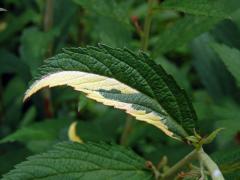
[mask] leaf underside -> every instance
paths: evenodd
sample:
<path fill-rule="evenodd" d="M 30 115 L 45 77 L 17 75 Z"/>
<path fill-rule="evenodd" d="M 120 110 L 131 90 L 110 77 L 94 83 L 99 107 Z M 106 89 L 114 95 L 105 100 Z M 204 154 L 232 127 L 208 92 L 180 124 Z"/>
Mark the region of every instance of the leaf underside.
<path fill-rule="evenodd" d="M 17 179 L 20 180 L 41 179 L 45 180 L 62 179 L 80 179 L 84 180 L 95 179 L 122 179 L 145 180 L 149 180 L 154 178 L 151 172 L 145 168 L 145 161 L 140 157 L 131 151 L 127 150 L 122 147 L 115 145 L 110 145 L 102 143 L 98 144 L 94 143 L 89 143 L 85 144 L 64 142 L 65 143 L 60 143 L 54 146 L 52 150 L 42 154 L 29 157 L 27 161 L 21 163 L 15 166 L 15 169 L 3 176 L 3 180 L 13 180 Z"/>
<path fill-rule="evenodd" d="M 43 66 L 39 68 L 38 73 L 35 77 L 32 84 L 25 94 L 25 99 L 32 95 L 40 89 L 47 86 L 51 87 L 63 85 L 67 85 L 72 87 L 76 90 L 85 93 L 90 98 L 109 106 L 124 110 L 139 120 L 147 122 L 159 128 L 166 134 L 174 138 L 182 140 L 187 136 L 192 133 L 196 123 L 196 116 L 191 103 L 185 93 L 176 83 L 173 78 L 164 71 L 161 67 L 156 65 L 147 55 L 141 52 L 136 54 L 127 49 L 123 49 L 111 48 L 101 44 L 97 47 L 77 48 L 72 48 L 64 49 L 64 52 L 53 57 L 47 60 Z"/>

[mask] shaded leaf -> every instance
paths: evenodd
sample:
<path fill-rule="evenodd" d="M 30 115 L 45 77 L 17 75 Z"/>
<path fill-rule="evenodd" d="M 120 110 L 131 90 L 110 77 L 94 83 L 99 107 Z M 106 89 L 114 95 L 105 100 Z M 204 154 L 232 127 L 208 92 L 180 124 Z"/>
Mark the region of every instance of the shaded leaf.
<path fill-rule="evenodd" d="M 100 0 L 102 1 L 94 0 L 73 0 L 78 4 L 86 10 L 88 14 L 88 19 L 90 26 L 88 29 L 89 33 L 96 42 L 101 42 L 110 45 L 114 47 L 128 47 L 130 46 L 129 42 L 131 42 L 131 26 L 129 22 L 129 13 L 130 5 L 132 4 L 132 0 L 130 1 L 126 1 L 118 2 L 114 0 L 108 1 L 110 0 Z"/>
<path fill-rule="evenodd" d="M 187 44 L 188 43 L 194 38 L 205 32 L 209 31 L 217 22 L 219 22 L 220 18 L 210 17 L 201 17 L 187 16 L 181 19 L 180 19 L 173 25 L 164 31 L 159 37 L 156 44 L 155 49 L 158 52 L 164 53 L 175 49 Z"/>
<path fill-rule="evenodd" d="M 229 5 L 229 0 L 183 0 L 168 0 L 161 4 L 161 7 L 166 8 L 168 8 L 183 12 L 189 14 L 205 16 L 214 17 L 218 17 L 229 18 L 233 10 L 232 6 Z"/>
<path fill-rule="evenodd" d="M 57 138 L 59 134 L 59 130 L 71 123 L 70 122 L 62 120 L 45 120 L 47 121 L 35 123 L 31 125 L 26 126 L 21 128 L 14 133 L 4 138 L 0 141 L 1 143 L 18 141 L 21 142 L 26 142 L 36 140 L 52 140 Z"/>
<path fill-rule="evenodd" d="M 17 32 L 21 30 L 26 24 L 34 20 L 35 17 L 36 19 L 36 13 L 32 10 L 26 10 L 21 16 L 17 17 L 12 17 L 13 20 L 9 21 L 9 24 L 7 24 L 7 28 L 4 31 L 0 32 L 0 43 L 7 40 L 8 38 L 12 36 Z"/>
<path fill-rule="evenodd" d="M 217 57 L 216 53 L 212 50 L 210 45 L 215 42 L 214 41 L 214 40 L 210 34 L 206 33 L 195 39 L 191 45 L 193 60 L 193 64 L 203 84 L 206 88 L 209 94 L 213 97 L 215 101 L 220 101 L 226 96 L 232 97 L 236 89 L 233 78 L 232 79 L 231 75 L 226 69 L 224 65 L 221 60 Z"/>
<path fill-rule="evenodd" d="M 232 74 L 238 83 L 239 85 L 240 83 L 240 70 L 239 72 L 240 64 L 240 51 L 237 49 L 229 47 L 223 44 L 214 44 L 213 47 L 214 49 L 222 60 L 231 74 Z"/>
<path fill-rule="evenodd" d="M 50 43 L 53 39 L 54 32 L 47 32 L 49 33 L 42 32 L 36 28 L 34 26 L 33 28 L 29 28 L 24 30 L 22 35 L 21 38 L 21 45 L 20 50 L 21 58 L 28 66 L 32 74 L 34 74 L 34 73 L 38 67 L 42 64 L 42 62 L 48 51 Z"/>
<path fill-rule="evenodd" d="M 86 144 L 72 143 L 59 143 L 54 148 L 46 153 L 40 155 L 36 155 L 28 158 L 28 160 L 16 166 L 16 169 L 12 170 L 7 174 L 3 176 L 3 180 L 14 179 L 25 180 L 34 178 L 35 179 L 41 178 L 42 179 L 60 179 L 80 179 L 84 180 L 95 179 L 116 179 L 121 179 L 142 180 L 153 179 L 153 176 L 150 171 L 146 170 L 145 165 L 145 161 L 131 151 L 125 149 L 119 146 L 113 145 L 90 143 Z"/>

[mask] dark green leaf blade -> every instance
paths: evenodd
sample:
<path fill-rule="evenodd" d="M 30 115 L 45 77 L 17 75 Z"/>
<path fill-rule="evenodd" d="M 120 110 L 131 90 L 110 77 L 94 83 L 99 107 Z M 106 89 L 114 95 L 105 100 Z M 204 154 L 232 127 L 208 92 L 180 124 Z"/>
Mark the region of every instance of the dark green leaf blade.
<path fill-rule="evenodd" d="M 65 142 L 55 145 L 53 149 L 45 153 L 38 155 L 33 156 L 28 158 L 28 160 L 16 166 L 16 169 L 12 170 L 7 174 L 3 176 L 3 180 L 7 180 L 16 179 L 20 180 L 37 179 L 80 179 L 84 180 L 95 179 L 120 179 L 143 180 L 153 179 L 153 174 L 146 169 L 144 160 L 131 151 L 127 150 L 120 146 L 101 143 L 100 144 L 94 143 L 81 144 L 77 143 L 69 143 Z"/>
<path fill-rule="evenodd" d="M 156 44 L 155 49 L 156 52 L 165 53 L 178 48 L 182 47 L 182 46 L 187 44 L 196 37 L 200 35 L 205 32 L 209 31 L 213 26 L 221 20 L 220 18 L 212 17 L 203 17 L 185 16 L 184 18 L 180 19 L 173 25 L 164 31 L 159 37 Z"/>
<path fill-rule="evenodd" d="M 93 99 L 106 105 L 112 106 L 124 110 L 138 119 L 154 125 L 162 130 L 169 136 L 179 139 L 184 139 L 189 133 L 191 134 L 196 125 L 196 116 L 191 103 L 183 90 L 178 86 L 173 78 L 164 71 L 161 67 L 156 65 L 146 54 L 142 53 L 136 54 L 127 49 L 121 49 L 113 48 L 103 45 L 99 45 L 98 47 L 76 48 L 65 49 L 63 53 L 51 58 L 40 68 L 38 73 L 34 80 L 34 82 L 27 92 L 25 98 L 29 97 L 38 90 L 46 86 L 52 87 L 62 85 L 68 85 L 87 94 L 88 97 Z"/>
<path fill-rule="evenodd" d="M 240 51 L 237 49 L 229 47 L 223 44 L 219 44 L 215 43 L 213 46 L 214 49 L 219 56 L 222 60 L 231 74 L 233 75 L 236 80 L 237 80 L 238 84 L 240 83 L 240 70 L 239 72 L 240 64 Z"/>
<path fill-rule="evenodd" d="M 229 0 L 168 0 L 161 4 L 161 7 L 169 9 L 172 9 L 189 14 L 212 17 L 218 17 L 229 18 L 231 13 L 233 9 L 232 8 L 229 4 Z"/>

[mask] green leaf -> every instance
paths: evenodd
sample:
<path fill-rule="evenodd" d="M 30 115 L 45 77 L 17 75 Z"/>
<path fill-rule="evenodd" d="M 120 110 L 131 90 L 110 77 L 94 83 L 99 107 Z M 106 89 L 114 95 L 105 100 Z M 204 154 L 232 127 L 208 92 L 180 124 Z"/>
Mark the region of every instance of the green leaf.
<path fill-rule="evenodd" d="M 220 43 L 222 43 L 232 47 L 239 48 L 240 48 L 240 43 L 238 39 L 239 39 L 240 35 L 240 30 L 238 26 L 231 20 L 225 20 L 220 23 L 217 24 L 214 29 L 211 33 L 216 41 Z"/>
<path fill-rule="evenodd" d="M 28 71 L 28 67 L 17 57 L 15 55 L 4 49 L 0 49 L 1 58 L 0 61 L 1 66 L 0 67 L 0 73 L 1 75 L 5 73 L 15 73 L 25 79 L 29 79 L 28 78 L 30 75 Z"/>
<path fill-rule="evenodd" d="M 212 17 L 220 17 L 229 18 L 231 13 L 232 13 L 233 9 L 230 5 L 229 7 L 229 0 L 166 0 L 168 1 L 164 1 L 161 5 L 162 8 L 171 9 L 172 9 L 183 12 L 189 14 Z"/>
<path fill-rule="evenodd" d="M 69 126 L 70 122 L 70 121 L 63 120 L 59 119 L 58 120 L 50 119 L 44 120 L 46 121 L 36 123 L 23 127 L 19 129 L 15 132 L 9 135 L 1 140 L 0 143 L 13 142 L 17 141 L 26 144 L 28 148 L 34 152 L 40 152 L 46 149 L 55 142 L 60 139 L 60 135 L 64 128 Z"/>
<path fill-rule="evenodd" d="M 220 18 L 210 17 L 202 17 L 186 16 L 178 21 L 167 29 L 160 35 L 158 39 L 155 47 L 155 51 L 163 53 L 173 50 L 187 44 L 194 38 L 205 32 L 209 31 L 217 22 L 219 22 Z"/>
<path fill-rule="evenodd" d="M 34 140 L 49 140 L 54 139 L 58 136 L 60 128 L 61 129 L 65 124 L 66 126 L 71 123 L 70 122 L 58 120 L 47 120 L 43 122 L 39 122 L 22 128 L 16 131 L 15 133 L 11 134 L 0 141 L 0 143 L 11 142 L 18 141 L 22 142 L 26 142 Z"/>
<path fill-rule="evenodd" d="M 4 166 L 1 166 L 0 169 L 0 173 L 1 175 L 6 173 L 13 169 L 14 165 L 15 165 L 25 160 L 26 158 L 27 157 L 31 155 L 31 153 L 28 149 L 24 147 L 14 146 L 10 146 L 9 148 L 5 148 L 1 146 L 1 149 L 0 164 L 4 164 Z"/>
<path fill-rule="evenodd" d="M 4 31 L 0 32 L 0 43 L 7 40 L 11 37 L 17 32 L 21 30 L 27 23 L 34 21 L 34 18 L 35 20 L 37 16 L 36 13 L 32 10 L 28 10 L 26 11 L 18 17 L 16 17 L 12 16 L 11 19 L 7 25 L 7 27 Z"/>
<path fill-rule="evenodd" d="M 185 93 L 176 83 L 173 78 L 164 71 L 161 67 L 156 65 L 147 55 L 141 52 L 136 54 L 127 49 L 116 49 L 103 45 L 99 45 L 98 47 L 76 48 L 65 49 L 63 53 L 57 55 L 49 59 L 39 70 L 31 86 L 27 91 L 25 95 L 25 99 L 27 98 L 42 88 L 47 86 L 51 87 L 63 85 L 67 85 L 72 87 L 76 90 L 83 92 L 90 98 L 102 103 L 125 111 L 139 120 L 147 122 L 159 128 L 168 135 L 177 139 L 182 139 L 192 133 L 196 122 L 196 116 L 191 103 Z"/>
<path fill-rule="evenodd" d="M 239 179 L 240 175 L 240 150 L 238 147 L 229 149 L 229 146 L 228 149 L 223 151 L 219 151 L 211 155 L 212 156 L 214 161 L 218 164 L 219 164 L 220 169 L 223 173 L 223 174 L 226 179 L 227 180 L 235 180 Z"/>
<path fill-rule="evenodd" d="M 153 174 L 145 168 L 145 161 L 130 150 L 127 150 L 120 146 L 101 143 L 100 144 L 94 143 L 81 144 L 77 143 L 68 143 L 64 142 L 56 145 L 53 149 L 44 154 L 38 155 L 33 156 L 28 158 L 28 160 L 16 166 L 16 169 L 12 170 L 7 174 L 3 176 L 3 180 L 18 179 L 18 180 L 37 179 L 79 179 L 83 180 L 98 179 L 120 179 L 143 180 L 153 179 Z"/>
<path fill-rule="evenodd" d="M 216 52 L 222 60 L 231 74 L 232 74 L 238 83 L 239 85 L 240 83 L 240 70 L 239 72 L 240 64 L 240 51 L 237 49 L 229 47 L 223 44 L 214 44 L 213 47 Z"/>
<path fill-rule="evenodd" d="M 211 111 L 216 119 L 217 121 L 214 122 L 214 127 L 216 128 L 223 127 L 225 128 L 223 132 L 221 132 L 221 136 L 218 136 L 216 139 L 217 146 L 222 148 L 224 147 L 228 147 L 232 145 L 236 140 L 236 138 L 240 128 L 240 123 L 238 123 L 240 116 L 239 105 L 237 104 L 233 101 L 223 101 L 222 103 L 214 106 L 212 106 Z"/>
<path fill-rule="evenodd" d="M 91 26 L 87 30 L 94 41 L 110 45 L 114 47 L 129 47 L 131 40 L 131 31 L 132 27 L 129 22 L 129 17 L 130 5 L 132 4 L 132 0 L 130 1 L 122 1 L 118 2 L 114 0 L 108 1 L 110 0 L 73 0 L 87 11 L 88 22 Z"/>
<path fill-rule="evenodd" d="M 206 33 L 195 39 L 191 45 L 193 60 L 193 65 L 197 72 L 199 77 L 209 94 L 213 97 L 215 101 L 219 102 L 220 101 L 227 96 L 232 97 L 235 92 L 236 88 L 234 82 L 234 80 L 231 75 L 226 69 L 224 65 L 213 50 L 210 45 L 214 43 L 215 42 L 212 36 L 208 33 Z"/>
<path fill-rule="evenodd" d="M 204 144 L 208 144 L 212 142 L 216 137 L 220 131 L 224 130 L 224 128 L 219 128 L 215 130 L 212 132 L 212 133 L 202 140 L 203 145 Z"/>
<path fill-rule="evenodd" d="M 24 30 L 22 35 L 21 38 L 21 45 L 20 49 L 21 59 L 28 65 L 33 75 L 36 70 L 41 64 L 49 49 L 49 45 L 50 43 L 53 39 L 54 32 L 52 31 L 47 33 L 39 31 L 37 28 L 33 27 Z"/>

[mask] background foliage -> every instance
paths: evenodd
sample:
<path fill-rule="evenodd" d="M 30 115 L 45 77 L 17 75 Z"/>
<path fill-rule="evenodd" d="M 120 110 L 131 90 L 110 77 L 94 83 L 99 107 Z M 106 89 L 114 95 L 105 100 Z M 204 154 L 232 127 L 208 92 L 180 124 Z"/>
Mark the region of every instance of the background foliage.
<path fill-rule="evenodd" d="M 143 28 L 144 20 L 147 10 L 147 2 L 143 0 L 47 0 L 1 0 L 0 6 L 9 11 L 0 11 L 0 135 L 0 165 L 0 173 L 5 174 L 28 156 L 48 150 L 57 143 L 63 141 L 69 141 L 68 130 L 71 122 L 77 121 L 77 133 L 84 142 L 97 142 L 102 141 L 127 146 L 145 159 L 149 160 L 156 164 L 161 160 L 163 156 L 168 156 L 169 166 L 176 162 L 188 152 L 191 148 L 166 136 L 156 128 L 148 124 L 137 121 L 133 121 L 130 128 L 126 128 L 129 117 L 122 112 L 97 103 L 86 98 L 78 92 L 74 92 L 71 88 L 61 87 L 43 91 L 24 104 L 22 102 L 24 93 L 37 68 L 41 65 L 46 58 L 60 52 L 63 47 L 95 45 L 100 42 L 113 47 L 127 47 L 136 51 L 141 48 L 139 30 Z M 205 147 L 206 151 L 212 155 L 220 165 L 228 179 L 238 178 L 239 174 L 235 173 L 240 167 L 239 161 L 240 155 L 239 147 L 240 143 L 240 99 L 239 86 L 240 78 L 239 74 L 240 62 L 240 0 L 181 0 L 156 1 L 152 11 L 152 22 L 150 34 L 148 52 L 157 64 L 161 64 L 167 72 L 171 74 L 192 100 L 198 116 L 198 123 L 201 134 L 207 135 L 216 128 L 225 127 L 215 142 Z M 141 168 L 141 158 L 134 163 Z M 230 170 L 233 166 L 236 171 Z M 231 147 L 230 151 L 225 151 Z"/>

